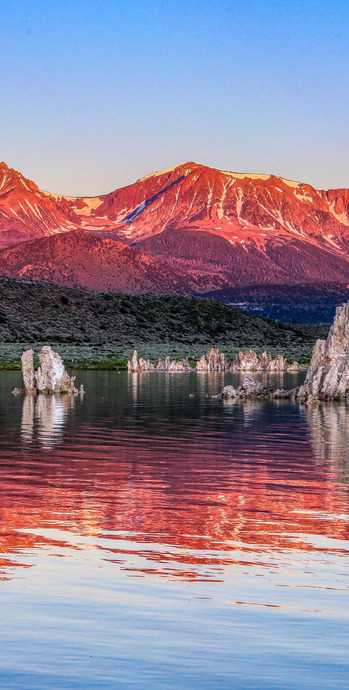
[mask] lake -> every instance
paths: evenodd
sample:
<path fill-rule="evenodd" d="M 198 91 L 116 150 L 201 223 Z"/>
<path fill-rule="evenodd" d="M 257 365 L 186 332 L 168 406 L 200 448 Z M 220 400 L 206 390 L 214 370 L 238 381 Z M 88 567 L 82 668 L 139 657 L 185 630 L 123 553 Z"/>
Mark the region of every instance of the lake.
<path fill-rule="evenodd" d="M 131 374 L 91 371 L 77 373 L 77 384 L 83 383 L 87 394 L 82 397 L 13 397 L 10 391 L 21 382 L 19 372 L 0 372 L 0 687 L 24 690 L 42 688 L 232 689 L 346 689 L 349 684 L 349 409 L 339 403 L 306 408 L 288 400 L 227 402 L 209 397 L 239 378 L 232 374 Z M 294 387 L 304 375 L 276 375 L 264 379 L 274 386 Z"/>

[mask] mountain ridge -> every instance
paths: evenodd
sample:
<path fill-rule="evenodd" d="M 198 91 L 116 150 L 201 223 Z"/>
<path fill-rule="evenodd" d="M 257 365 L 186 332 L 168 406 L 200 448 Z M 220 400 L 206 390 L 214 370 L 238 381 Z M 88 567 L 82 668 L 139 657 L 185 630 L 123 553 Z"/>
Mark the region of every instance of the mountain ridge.
<path fill-rule="evenodd" d="M 148 175 L 127 186 L 98 197 L 67 197 L 39 190 L 37 185 L 2 163 L 0 167 L 0 246 L 8 253 L 0 255 L 0 264 L 14 271 L 25 269 L 22 259 L 20 269 L 16 268 L 17 244 L 37 239 L 37 262 L 46 245 L 39 242 L 48 237 L 68 234 L 79 229 L 97 240 L 108 239 L 131 247 L 172 270 L 187 273 L 188 287 L 193 280 L 198 284 L 206 275 L 207 289 L 214 290 L 228 286 L 269 283 L 291 284 L 322 281 L 343 284 L 349 283 L 349 189 L 317 190 L 310 185 L 269 174 L 239 173 L 218 170 L 189 161 L 169 169 Z M 107 257 L 96 248 L 101 246 L 95 241 L 96 252 L 95 271 L 102 275 Z M 34 278 L 41 278 L 46 267 L 42 266 Z M 51 264 L 51 279 L 55 280 L 55 266 Z M 65 248 L 69 247 L 70 241 L 65 239 Z M 92 278 L 87 288 L 94 286 Z"/>

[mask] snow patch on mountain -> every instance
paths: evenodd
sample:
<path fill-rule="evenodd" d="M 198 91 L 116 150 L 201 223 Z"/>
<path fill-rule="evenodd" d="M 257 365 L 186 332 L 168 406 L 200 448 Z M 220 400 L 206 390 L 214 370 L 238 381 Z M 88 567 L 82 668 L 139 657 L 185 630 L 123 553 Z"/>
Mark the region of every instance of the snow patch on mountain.
<path fill-rule="evenodd" d="M 220 170 L 219 172 L 228 177 L 231 177 L 237 179 L 244 179 L 246 178 L 258 180 L 266 180 L 270 179 L 271 175 L 265 174 L 242 173 L 240 173 L 232 172 Z"/>

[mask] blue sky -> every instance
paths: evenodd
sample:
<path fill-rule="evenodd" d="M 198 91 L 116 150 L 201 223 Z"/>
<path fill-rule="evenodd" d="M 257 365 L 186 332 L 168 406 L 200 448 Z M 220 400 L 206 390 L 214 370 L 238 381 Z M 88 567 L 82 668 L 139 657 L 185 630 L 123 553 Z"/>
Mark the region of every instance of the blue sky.
<path fill-rule="evenodd" d="M 207 1 L 176 0 L 159 2 L 144 0 L 3 1 L 0 6 L 1 37 L 0 50 L 1 107 L 0 112 L 0 158 L 49 191 L 74 195 L 101 194 L 129 183 L 146 174 L 190 160 L 223 169 L 244 172 L 272 173 L 311 183 L 318 188 L 349 187 L 349 3 L 332 1 Z"/>

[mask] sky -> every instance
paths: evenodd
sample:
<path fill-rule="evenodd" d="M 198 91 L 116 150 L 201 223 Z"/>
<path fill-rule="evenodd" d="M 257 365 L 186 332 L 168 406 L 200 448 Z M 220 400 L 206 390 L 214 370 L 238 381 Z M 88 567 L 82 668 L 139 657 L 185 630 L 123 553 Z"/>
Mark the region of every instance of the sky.
<path fill-rule="evenodd" d="M 198 0 L 152 0 L 43 0 L 2 0 L 0 7 L 1 40 L 0 45 L 0 158 L 48 191 L 75 196 L 102 194 L 131 183 L 142 176 L 190 160 L 216 168 L 239 172 L 270 173 L 312 184 L 317 188 L 349 187 L 349 5 L 348 1 Z"/>

